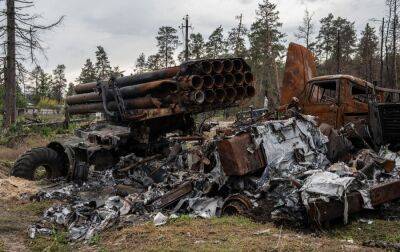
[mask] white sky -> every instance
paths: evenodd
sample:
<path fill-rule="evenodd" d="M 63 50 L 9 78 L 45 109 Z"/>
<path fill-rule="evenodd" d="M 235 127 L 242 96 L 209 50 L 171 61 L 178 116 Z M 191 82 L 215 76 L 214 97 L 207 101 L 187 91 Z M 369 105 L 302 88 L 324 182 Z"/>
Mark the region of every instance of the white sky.
<path fill-rule="evenodd" d="M 248 28 L 255 18 L 255 14 L 258 4 L 262 0 L 112 0 L 36 0 L 36 12 L 44 17 L 44 22 L 55 21 L 60 15 L 66 15 L 65 21 L 62 26 L 43 35 L 43 39 L 46 43 L 48 60 L 42 60 L 42 67 L 47 71 L 51 71 L 58 64 L 65 64 L 67 68 L 67 78 L 69 82 L 76 79 L 85 60 L 89 57 L 94 60 L 94 53 L 97 45 L 104 46 L 109 56 L 112 66 L 120 66 L 127 75 L 131 73 L 138 55 L 143 51 L 147 56 L 156 52 L 155 36 L 159 27 L 165 25 L 172 26 L 176 28 L 180 25 L 184 16 L 189 13 L 195 32 L 201 32 L 206 39 L 217 26 L 222 25 L 226 31 L 236 24 L 235 16 L 243 12 L 245 24 Z M 370 18 L 382 19 L 385 14 L 385 0 L 273 0 L 277 4 L 283 26 L 283 30 L 287 35 L 287 42 L 296 41 L 293 35 L 303 16 L 306 8 L 315 13 L 314 20 L 317 27 L 320 19 L 326 16 L 331 12 L 336 16 L 341 16 L 356 22 L 358 35 Z"/>

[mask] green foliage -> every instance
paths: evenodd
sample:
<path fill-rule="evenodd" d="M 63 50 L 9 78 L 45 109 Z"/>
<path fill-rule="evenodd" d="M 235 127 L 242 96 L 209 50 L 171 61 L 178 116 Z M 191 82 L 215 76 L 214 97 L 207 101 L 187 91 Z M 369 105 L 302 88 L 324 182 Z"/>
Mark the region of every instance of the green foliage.
<path fill-rule="evenodd" d="M 251 26 L 249 37 L 250 45 L 249 56 L 256 78 L 263 88 L 261 90 L 267 89 L 269 95 L 269 99 L 273 105 L 277 105 L 278 103 L 279 92 L 278 87 L 280 83 L 278 66 L 280 58 L 285 50 L 284 42 L 285 34 L 281 32 L 282 24 L 279 18 L 279 13 L 277 10 L 277 6 L 269 0 L 264 0 L 259 5 L 257 12 L 257 17 L 255 21 Z"/>
<path fill-rule="evenodd" d="M 67 92 L 67 96 L 70 96 L 75 94 L 74 88 L 74 84 L 73 83 L 69 83 L 68 86 Z"/>
<path fill-rule="evenodd" d="M 95 235 L 91 237 L 89 241 L 89 245 L 92 246 L 99 245 L 101 240 L 101 236 L 99 234 L 95 234 Z"/>
<path fill-rule="evenodd" d="M 63 92 L 66 86 L 66 82 L 67 82 L 65 75 L 65 71 L 66 69 L 65 65 L 62 64 L 57 66 L 53 73 L 54 76 L 52 86 L 52 93 L 51 97 L 58 101 L 58 103 L 61 103 L 63 99 Z"/>
<path fill-rule="evenodd" d="M 102 80 L 109 79 L 111 76 L 112 69 L 111 68 L 109 59 L 107 54 L 105 50 L 102 46 L 97 46 L 96 57 L 95 69 L 96 75 L 96 80 Z"/>
<path fill-rule="evenodd" d="M 138 74 L 146 72 L 147 68 L 146 61 L 146 57 L 144 53 L 141 53 L 137 59 L 136 62 L 135 68 L 134 72 Z"/>
<path fill-rule="evenodd" d="M 203 36 L 200 33 L 190 34 L 189 47 L 189 51 L 191 58 L 198 59 L 200 59 L 204 57 L 205 53 L 205 44 Z"/>
<path fill-rule="evenodd" d="M 16 93 L 16 98 L 17 108 L 25 108 L 27 105 L 27 100 L 23 94 L 22 93 L 20 88 L 17 88 Z M 4 110 L 3 109 L 3 103 L 4 101 L 2 97 L 4 97 L 5 93 L 5 87 L 4 85 L 0 85 L 0 111 Z"/>
<path fill-rule="evenodd" d="M 43 98 L 41 98 L 37 104 L 37 107 L 41 109 L 55 109 L 59 107 L 60 105 L 60 103 L 56 100 L 45 97 Z"/>
<path fill-rule="evenodd" d="M 206 53 L 205 46 L 205 42 L 203 37 L 202 34 L 198 33 L 192 33 L 194 34 L 190 34 L 189 39 L 188 45 L 189 49 L 189 58 L 192 59 L 201 59 L 205 57 L 205 51 Z M 180 62 L 184 62 L 185 60 L 184 55 L 185 57 L 185 50 L 183 50 L 178 56 L 178 58 Z"/>
<path fill-rule="evenodd" d="M 96 70 L 91 60 L 92 59 L 87 59 L 86 62 L 83 67 L 79 76 L 76 81 L 81 84 L 82 83 L 86 83 L 93 82 L 97 80 L 96 74 Z"/>
<path fill-rule="evenodd" d="M 65 232 L 58 232 L 54 229 L 51 237 L 39 237 L 34 240 L 30 242 L 29 246 L 32 251 L 47 251 L 51 252 L 60 251 L 72 251 L 72 249 L 68 242 L 68 234 Z"/>
<path fill-rule="evenodd" d="M 208 41 L 205 45 L 208 59 L 209 58 L 218 58 L 223 56 L 227 54 L 227 44 L 224 38 L 223 29 L 221 25 L 214 30 L 210 36 L 209 35 Z"/>
<path fill-rule="evenodd" d="M 162 57 L 160 54 L 157 54 L 149 56 L 146 65 L 147 69 L 152 71 L 157 70 L 158 70 L 164 67 Z"/>
<path fill-rule="evenodd" d="M 242 16 L 239 16 L 241 17 L 237 17 L 240 19 L 239 23 L 237 27 L 232 28 L 228 35 L 227 44 L 227 45 L 231 52 L 233 52 L 233 56 L 238 57 L 245 57 L 247 52 L 246 43 L 246 38 L 248 34 L 248 30 L 247 29 L 242 23 Z"/>
<path fill-rule="evenodd" d="M 316 47 L 317 51 L 317 55 L 325 60 L 325 66 L 326 74 L 331 74 L 336 72 L 336 59 L 339 58 L 342 65 L 343 70 L 345 70 L 347 65 L 351 65 L 351 57 L 355 51 L 356 42 L 357 40 L 354 22 L 351 22 L 344 18 L 340 17 L 335 18 L 333 14 L 329 14 L 328 16 L 320 20 L 321 26 L 317 39 L 317 43 Z M 340 53 L 338 56 L 338 45 L 340 48 Z"/>
<path fill-rule="evenodd" d="M 367 23 L 365 28 L 361 34 L 362 36 L 358 45 L 357 52 L 357 57 L 360 61 L 360 66 L 362 66 L 359 73 L 362 78 L 369 81 L 373 81 L 373 74 L 375 69 L 373 69 L 376 64 L 373 63 L 377 61 L 377 53 L 379 44 L 375 29 Z"/>
<path fill-rule="evenodd" d="M 159 57 L 160 55 L 161 64 L 163 67 L 167 67 L 175 64 L 174 57 L 175 50 L 176 50 L 179 43 L 179 40 L 177 35 L 177 31 L 175 28 L 167 26 L 163 26 L 159 28 L 158 35 L 156 38 L 159 51 L 158 50 Z"/>

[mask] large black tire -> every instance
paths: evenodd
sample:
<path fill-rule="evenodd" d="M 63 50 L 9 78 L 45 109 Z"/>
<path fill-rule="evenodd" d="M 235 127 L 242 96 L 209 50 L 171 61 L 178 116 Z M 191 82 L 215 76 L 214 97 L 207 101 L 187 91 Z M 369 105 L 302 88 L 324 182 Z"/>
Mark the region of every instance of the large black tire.
<path fill-rule="evenodd" d="M 35 174 L 36 170 L 40 167 L 44 167 L 46 170 L 46 177 L 49 179 L 53 179 L 61 177 L 66 176 L 68 171 L 65 165 L 63 160 L 60 156 L 55 150 L 45 147 L 32 149 L 19 157 L 15 163 L 11 171 L 12 176 L 18 177 L 30 180 L 35 180 Z"/>

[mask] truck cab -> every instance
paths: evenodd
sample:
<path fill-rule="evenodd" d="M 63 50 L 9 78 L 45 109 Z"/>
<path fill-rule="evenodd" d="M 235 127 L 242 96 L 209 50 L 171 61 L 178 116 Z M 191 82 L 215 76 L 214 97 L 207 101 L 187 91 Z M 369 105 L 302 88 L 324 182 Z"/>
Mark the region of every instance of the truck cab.
<path fill-rule="evenodd" d="M 350 122 L 357 122 L 361 120 L 368 120 L 368 101 L 375 97 L 374 92 L 374 85 L 355 77 L 347 75 L 331 75 L 312 78 L 307 84 L 300 100 L 302 109 L 304 113 L 314 115 L 318 117 L 321 123 L 326 123 L 338 128 Z"/>
<path fill-rule="evenodd" d="M 393 144 L 399 145 L 400 139 L 400 91 L 386 88 L 376 87 L 372 84 L 364 80 L 348 75 L 332 75 L 313 78 L 308 81 L 300 99 L 300 103 L 303 113 L 317 116 L 320 123 L 326 123 L 335 127 L 339 128 L 349 123 L 368 125 L 368 134 L 374 138 L 373 141 L 376 145 Z"/>
<path fill-rule="evenodd" d="M 331 125 L 337 129 L 349 123 L 353 123 L 357 126 L 361 126 L 369 137 L 373 137 L 372 141 L 376 147 L 384 145 L 398 146 L 400 150 L 400 90 L 390 89 L 376 86 L 362 79 L 349 75 L 329 75 L 316 77 L 317 73 L 315 57 L 313 53 L 303 46 L 291 43 L 287 53 L 285 70 L 283 82 L 280 88 L 280 95 L 281 107 L 285 107 L 292 102 L 293 97 L 299 98 L 299 104 L 302 110 L 302 113 L 317 116 L 320 123 L 325 123 Z"/>

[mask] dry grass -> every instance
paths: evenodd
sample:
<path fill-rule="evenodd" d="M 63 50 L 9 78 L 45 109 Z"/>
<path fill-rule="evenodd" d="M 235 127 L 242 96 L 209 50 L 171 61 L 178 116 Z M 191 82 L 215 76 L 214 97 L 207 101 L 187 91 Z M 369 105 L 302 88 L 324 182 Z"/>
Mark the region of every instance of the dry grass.
<path fill-rule="evenodd" d="M 10 201 L 0 200 L 0 243 L 5 251 L 26 251 L 28 246 L 26 246 L 29 242 L 27 234 L 27 229 L 32 223 L 36 222 L 43 213 L 45 209 L 49 207 L 54 203 L 50 202 L 33 202 Z M 1 245 L 0 250 L 1 252 Z"/>
<path fill-rule="evenodd" d="M 369 249 L 358 245 L 349 243 L 335 238 L 321 237 L 277 227 L 272 224 L 261 224 L 255 223 L 246 218 L 240 217 L 225 217 L 223 218 L 207 220 L 181 218 L 165 226 L 159 227 L 155 227 L 152 223 L 131 227 L 125 228 L 119 231 L 115 230 L 110 231 L 101 235 L 100 247 L 104 248 L 108 251 L 129 251 L 133 250 L 138 251 L 252 251 L 319 251 L 322 249 L 328 251 L 364 251 Z"/>
<path fill-rule="evenodd" d="M 6 161 L 13 162 L 22 154 L 34 147 L 46 146 L 46 144 L 50 141 L 46 139 L 45 138 L 38 135 L 31 135 L 14 141 L 17 143 L 13 144 L 15 147 L 11 148 L 6 146 L 1 146 L 0 144 L 0 161 Z"/>

